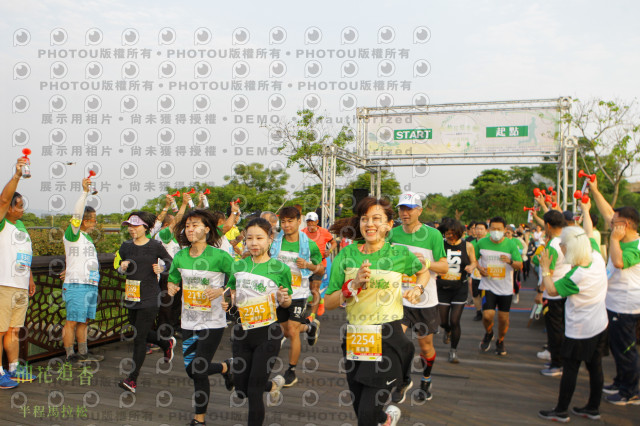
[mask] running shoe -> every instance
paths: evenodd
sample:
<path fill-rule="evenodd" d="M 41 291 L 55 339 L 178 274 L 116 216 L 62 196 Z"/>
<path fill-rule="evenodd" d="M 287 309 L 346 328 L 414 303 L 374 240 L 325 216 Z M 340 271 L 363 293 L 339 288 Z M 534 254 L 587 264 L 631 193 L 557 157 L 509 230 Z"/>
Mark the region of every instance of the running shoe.
<path fill-rule="evenodd" d="M 410 379 L 408 383 L 402 383 L 402 385 L 401 386 L 396 388 L 392 394 L 391 398 L 393 403 L 402 404 L 405 400 L 407 391 L 412 387 L 413 383 Z"/>
<path fill-rule="evenodd" d="M 605 399 L 606 401 L 615 405 L 640 405 L 640 395 L 637 394 L 630 397 L 623 396 L 619 393 L 615 394 L 606 396 Z"/>
<path fill-rule="evenodd" d="M 32 382 L 38 377 L 29 373 L 29 369 L 19 364 L 15 371 L 9 371 L 9 377 L 16 382 L 20 383 L 25 382 Z"/>
<path fill-rule="evenodd" d="M 544 369 L 540 370 L 540 373 L 545 376 L 552 377 L 558 376 L 562 376 L 563 371 L 562 367 L 549 367 Z"/>
<path fill-rule="evenodd" d="M 172 336 L 169 340 L 169 347 L 168 349 L 164 351 L 164 362 L 167 363 L 171 362 L 174 356 L 174 348 L 176 344 L 176 338 Z"/>
<path fill-rule="evenodd" d="M 223 362 L 225 363 L 227 367 L 227 371 L 226 373 L 222 373 L 223 379 L 224 377 L 225 388 L 231 393 L 234 389 L 234 378 L 232 370 L 233 361 L 233 357 L 228 359 Z"/>
<path fill-rule="evenodd" d="M 443 336 L 443 343 L 445 344 L 449 344 L 451 340 L 451 332 L 446 330 Z"/>
<path fill-rule="evenodd" d="M 421 381 L 420 385 L 420 389 L 416 392 L 416 400 L 419 401 L 428 401 L 432 399 L 432 394 L 430 391 L 431 384 L 431 380 L 429 378 L 428 380 L 423 378 Z"/>
<path fill-rule="evenodd" d="M 192 419 L 188 426 L 199 426 L 203 425 L 206 426 L 206 422 L 201 422 L 195 419 Z"/>
<path fill-rule="evenodd" d="M 593 420 L 599 420 L 601 417 L 598 409 L 590 409 L 585 406 L 581 408 L 575 407 L 572 408 L 572 413 L 579 416 Z"/>
<path fill-rule="evenodd" d="M 298 382 L 295 371 L 290 369 L 288 369 L 285 373 L 283 378 L 284 382 L 283 386 L 286 387 L 290 387 L 294 385 Z"/>
<path fill-rule="evenodd" d="M 513 302 L 514 304 L 518 304 L 519 302 L 519 293 L 517 293 L 513 295 Z"/>
<path fill-rule="evenodd" d="M 4 374 L 0 375 L 0 389 L 11 389 L 17 387 L 19 384 L 11 378 L 9 374 L 6 371 Z"/>
<path fill-rule="evenodd" d="M 554 409 L 552 410 L 540 410 L 538 414 L 542 418 L 548 420 L 556 421 L 566 423 L 570 421 L 570 417 L 568 416 L 568 412 L 558 412 Z"/>
<path fill-rule="evenodd" d="M 153 344 L 147 344 L 146 347 L 146 355 L 149 355 L 153 353 L 153 351 L 151 345 Z"/>
<path fill-rule="evenodd" d="M 484 352 L 489 351 L 491 344 L 492 339 L 493 340 L 494 336 L 493 332 L 489 333 L 485 333 L 485 334 L 479 346 L 479 349 Z"/>
<path fill-rule="evenodd" d="M 317 342 L 319 335 L 320 322 L 316 319 L 315 319 L 308 324 L 309 329 L 307 332 L 307 341 L 309 345 L 310 346 L 314 346 Z"/>
<path fill-rule="evenodd" d="M 448 357 L 448 362 L 456 364 L 459 363 L 459 359 L 457 355 L 457 350 L 455 349 L 450 349 Z"/>
<path fill-rule="evenodd" d="M 278 405 L 281 399 L 281 390 L 284 385 L 285 387 L 285 379 L 282 375 L 277 375 L 271 380 L 272 384 L 272 390 L 268 393 L 267 398 L 267 406 L 273 406 Z"/>
<path fill-rule="evenodd" d="M 504 341 L 504 340 L 500 341 L 496 341 L 496 354 L 502 356 L 508 355 L 507 354 L 507 352 L 505 348 Z"/>
<path fill-rule="evenodd" d="M 136 386 L 136 381 L 133 380 L 129 378 L 126 378 L 118 383 L 118 386 L 125 390 L 135 394 L 137 385 Z"/>
<path fill-rule="evenodd" d="M 71 364 L 72 368 L 80 369 L 83 368 L 84 364 L 83 358 L 80 354 L 76 354 L 74 353 L 73 355 L 69 356 L 66 357 L 64 362 L 67 363 Z"/>
<path fill-rule="evenodd" d="M 545 351 L 537 352 L 537 358 L 544 360 L 550 361 L 551 360 L 551 356 L 549 351 L 547 349 L 543 350 Z"/>
<path fill-rule="evenodd" d="M 476 311 L 476 315 L 474 316 L 473 321 L 481 321 L 483 317 L 483 316 L 481 311 Z"/>
<path fill-rule="evenodd" d="M 611 385 L 603 386 L 603 390 L 602 388 L 603 393 L 610 395 L 613 395 L 618 393 L 619 391 L 619 385 L 615 384 L 617 383 L 612 383 Z"/>
<path fill-rule="evenodd" d="M 385 410 L 385 412 L 387 415 L 387 420 L 381 425 L 384 426 L 396 426 L 401 416 L 401 411 L 398 407 L 393 405 L 389 405 Z"/>

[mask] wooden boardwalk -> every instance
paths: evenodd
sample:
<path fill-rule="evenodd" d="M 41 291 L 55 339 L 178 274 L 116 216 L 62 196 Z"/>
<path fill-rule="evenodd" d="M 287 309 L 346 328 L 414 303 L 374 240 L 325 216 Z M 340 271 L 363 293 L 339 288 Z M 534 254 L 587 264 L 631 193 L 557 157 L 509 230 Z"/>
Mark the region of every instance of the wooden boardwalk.
<path fill-rule="evenodd" d="M 559 386 L 559 378 L 542 377 L 539 373 L 544 363 L 535 357 L 546 340 L 541 320 L 527 328 L 528 314 L 535 293 L 529 289 L 523 289 L 520 302 L 511 315 L 511 326 L 506 341 L 507 357 L 498 357 L 493 351 L 480 354 L 477 347 L 483 333 L 481 323 L 472 321 L 474 309 L 465 310 L 462 321 L 462 337 L 458 351 L 461 362 L 455 366 L 446 361 L 448 349 L 442 342 L 441 333 L 434 338 L 438 356 L 433 372 L 433 399 L 420 405 L 409 398 L 401 405 L 402 413 L 401 425 L 550 424 L 537 417 L 537 410 L 554 407 Z M 73 370 L 71 377 L 53 373 L 40 383 L 21 384 L 17 389 L 0 391 L 0 425 L 185 425 L 192 417 L 191 399 L 193 391 L 192 382 L 185 374 L 180 343 L 171 368 L 164 367 L 159 351 L 147 357 L 138 382 L 138 392 L 133 400 L 115 384 L 124 376 L 119 373 L 121 359 L 130 356 L 129 342 L 120 342 L 102 346 L 93 350 L 106 356 L 89 383 L 80 376 L 80 371 Z M 357 424 L 351 407 L 341 402 L 340 393 L 347 389 L 344 375 L 337 372 L 340 358 L 339 329 L 345 321 L 343 311 L 331 311 L 322 316 L 321 336 L 317 345 L 311 349 L 304 343 L 298 370 L 299 384 L 283 390 L 284 400 L 280 406 L 267 408 L 266 425 L 298 426 L 325 425 L 347 426 Z M 247 407 L 233 407 L 220 376 L 213 376 L 207 425 L 246 425 Z M 602 423 L 616 425 L 640 425 L 640 406 L 617 407 L 603 401 L 601 407 Z M 584 406 L 588 395 L 588 375 L 582 367 L 572 405 Z M 219 361 L 232 355 L 228 329 L 214 360 Z M 609 384 L 615 371 L 612 358 L 604 359 L 605 382 Z M 596 422 L 572 416 L 573 424 L 592 424 Z M 34 373 L 47 370 L 45 361 L 34 364 Z M 286 362 L 288 347 L 286 341 L 280 354 Z M 413 383 L 420 383 L 420 371 L 413 373 Z M 86 420 L 77 417 L 82 408 L 86 407 Z"/>

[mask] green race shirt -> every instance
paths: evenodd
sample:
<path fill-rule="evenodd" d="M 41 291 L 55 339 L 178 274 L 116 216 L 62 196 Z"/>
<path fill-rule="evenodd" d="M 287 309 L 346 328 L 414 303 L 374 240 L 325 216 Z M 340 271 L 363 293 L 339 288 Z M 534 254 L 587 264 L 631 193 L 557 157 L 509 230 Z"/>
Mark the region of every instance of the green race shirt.
<path fill-rule="evenodd" d="M 396 227 L 392 229 L 388 237 L 388 241 L 393 244 L 406 246 L 413 253 L 420 253 L 432 263 L 446 257 L 444 246 L 444 242 L 441 232 L 434 228 L 423 224 L 417 231 L 411 234 L 406 233 L 401 226 Z M 424 308 L 438 305 L 436 278 L 436 274 L 432 272 L 421 301 L 417 304 L 411 304 L 408 300 L 403 300 L 404 306 L 418 308 Z M 416 277 L 409 274 L 403 277 L 403 290 L 408 290 L 414 286 L 416 282 Z"/>
<path fill-rule="evenodd" d="M 179 285 L 182 281 L 182 305 L 181 326 L 186 329 L 193 330 L 220 328 L 226 327 L 226 316 L 221 306 L 222 297 L 210 301 L 210 308 L 197 308 L 191 302 L 198 299 L 197 295 L 208 288 L 223 288 L 225 275 L 230 275 L 233 259 L 228 253 L 208 245 L 198 257 L 192 257 L 189 253 L 189 246 L 177 252 L 173 259 L 167 281 Z"/>
<path fill-rule="evenodd" d="M 369 325 L 386 323 L 398 320 L 403 318 L 402 278 L 403 274 L 410 276 L 421 270 L 423 266 L 416 256 L 406 247 L 401 245 L 392 245 L 387 242 L 379 251 L 365 255 L 359 250 L 362 245 L 354 244 L 344 247 L 332 262 L 330 283 L 325 294 L 329 295 L 337 291 L 341 291 L 343 284 L 347 281 L 355 278 L 360 267 L 366 259 L 370 262 L 371 278 L 367 289 L 362 290 L 358 296 L 348 299 L 346 309 L 348 323 L 355 325 Z"/>
<path fill-rule="evenodd" d="M 610 259 L 607 266 L 608 282 L 608 288 L 606 302 L 607 309 L 617 313 L 632 314 L 640 314 L 640 239 L 626 243 L 620 242 L 620 246 L 622 250 L 623 264 L 623 268 L 621 269 L 615 267 Z"/>
<path fill-rule="evenodd" d="M 500 255 L 505 255 L 514 261 L 522 261 L 520 253 L 516 245 L 512 240 L 505 238 L 499 243 L 493 242 L 488 235 L 477 242 L 475 247 L 476 257 L 480 266 L 488 269 L 489 276 L 481 278 L 479 289 L 488 290 L 497 295 L 501 295 L 508 296 L 513 294 L 513 269 L 508 263 L 504 262 L 500 259 Z"/>
<path fill-rule="evenodd" d="M 292 299 L 305 299 L 310 296 L 309 278 L 303 278 L 296 264 L 296 260 L 299 256 L 299 241 L 293 242 L 289 242 L 283 237 L 280 251 L 277 258 L 280 261 L 284 263 L 290 268 L 292 276 L 292 286 L 293 292 Z M 322 255 L 317 245 L 313 240 L 309 239 L 310 258 L 310 262 L 316 265 L 322 262 Z"/>

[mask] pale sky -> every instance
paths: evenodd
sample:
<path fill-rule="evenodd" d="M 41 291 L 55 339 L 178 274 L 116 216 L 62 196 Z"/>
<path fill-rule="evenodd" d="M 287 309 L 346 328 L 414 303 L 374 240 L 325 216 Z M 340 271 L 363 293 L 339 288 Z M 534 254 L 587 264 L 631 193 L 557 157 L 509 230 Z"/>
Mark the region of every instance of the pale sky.
<path fill-rule="evenodd" d="M 310 99 L 320 101 L 319 112 L 339 121 L 356 114 L 340 106 L 349 95 L 357 106 L 375 106 L 381 97 L 392 96 L 394 105 L 409 105 L 419 93 L 427 96 L 431 104 L 567 97 L 633 100 L 639 96 L 640 32 L 636 21 L 640 7 L 635 1 L 500 2 L 496 1 L 318 2 L 302 11 L 299 2 L 222 3 L 206 1 L 89 2 L 28 0 L 0 4 L 0 70 L 1 88 L 0 127 L 5 149 L 0 164 L 6 179 L 23 147 L 32 149 L 32 178 L 19 184 L 31 210 L 70 213 L 79 193 L 71 191 L 71 182 L 79 182 L 88 167 L 99 167 L 98 188 L 104 181 L 112 185 L 99 193 L 100 213 L 129 210 L 122 199 L 134 200 L 140 207 L 148 198 L 162 194 L 157 183 L 203 181 L 219 185 L 237 162 L 262 162 L 275 168 L 287 159 L 261 153 L 258 148 L 270 147 L 267 129 L 257 123 L 256 115 L 266 115 L 269 120 L 288 120 Z M 441 192 L 447 195 L 467 187 L 483 167 L 431 168 L 425 177 L 412 180 L 410 168 L 394 169 L 402 187 L 425 193 Z M 123 80 L 124 68 L 138 75 L 128 80 L 151 81 L 152 90 L 108 90 L 88 83 Z M 138 48 L 138 58 L 72 58 L 73 52 L 123 49 Z M 86 102 L 96 103 L 98 123 L 87 123 Z M 301 182 L 316 183 L 292 170 L 289 191 Z M 247 90 L 246 81 L 268 81 L 267 90 Z M 171 116 L 171 123 L 146 123 L 145 116 L 152 114 L 159 122 L 162 112 Z M 395 57 L 371 58 L 375 49 L 394 49 Z M 430 63 L 429 75 L 415 75 L 416 65 L 422 61 Z M 385 81 L 384 90 L 370 90 L 360 82 Z M 64 84 L 85 83 L 89 90 L 65 90 Z M 224 89 L 233 79 L 243 82 L 239 90 Z M 100 78 L 88 78 L 89 67 L 101 72 Z M 160 79 L 161 66 L 176 73 Z M 134 37 L 134 44 L 123 46 L 124 34 Z M 200 114 L 203 123 L 190 123 L 191 114 Z M 417 32 L 431 35 L 426 43 L 416 38 Z M 131 114 L 141 114 L 142 123 L 131 123 Z M 215 123 L 205 123 L 205 114 L 215 114 Z M 66 114 L 70 121 L 57 123 L 58 114 Z M 82 123 L 71 123 L 72 114 L 80 114 Z M 50 114 L 54 123 L 43 123 L 43 115 Z M 178 114 L 185 114 L 186 123 L 175 122 Z M 150 58 L 142 58 L 141 49 L 150 49 Z M 195 44 L 196 29 L 203 38 L 201 44 Z M 284 70 L 284 75 L 269 75 L 272 69 Z M 103 114 L 112 116 L 110 123 L 102 123 Z M 86 45 L 90 32 L 96 45 Z M 236 48 L 240 58 L 228 57 Z M 206 107 L 194 112 L 195 102 Z M 141 156 L 130 156 L 137 146 Z M 249 48 L 254 57 L 242 57 Z M 360 57 L 361 51 L 369 52 L 370 58 Z M 282 87 L 274 87 L 271 82 L 280 80 Z M 164 33 L 168 44 L 158 43 Z M 158 176 L 172 169 L 171 177 Z M 28 102 L 25 112 L 15 111 Z M 206 75 L 196 79 L 197 69 Z M 131 104 L 135 111 L 121 110 Z M 203 138 L 194 142 L 194 132 Z M 163 148 L 171 155 L 160 155 Z M 58 70 L 60 78 L 51 77 Z M 355 69 L 355 75 L 344 74 Z"/>

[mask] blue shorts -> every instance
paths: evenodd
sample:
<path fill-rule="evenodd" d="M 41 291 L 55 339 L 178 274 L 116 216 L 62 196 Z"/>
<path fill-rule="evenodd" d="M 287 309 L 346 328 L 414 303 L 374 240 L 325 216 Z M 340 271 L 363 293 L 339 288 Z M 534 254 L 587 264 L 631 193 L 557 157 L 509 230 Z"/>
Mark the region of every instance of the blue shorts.
<path fill-rule="evenodd" d="M 68 321 L 81 322 L 85 322 L 89 319 L 95 319 L 98 295 L 98 286 L 86 284 L 63 284 L 62 297 L 66 305 L 66 318 Z"/>

